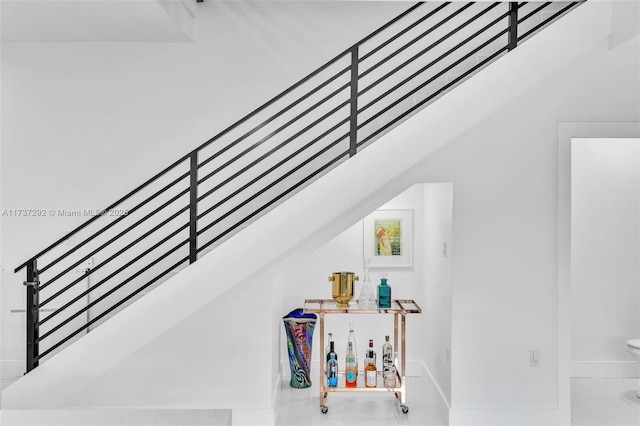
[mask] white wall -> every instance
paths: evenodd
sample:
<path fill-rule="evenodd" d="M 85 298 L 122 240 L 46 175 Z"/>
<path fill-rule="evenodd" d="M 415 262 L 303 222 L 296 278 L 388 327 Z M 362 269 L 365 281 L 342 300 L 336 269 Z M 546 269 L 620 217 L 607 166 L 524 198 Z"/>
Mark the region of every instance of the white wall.
<path fill-rule="evenodd" d="M 424 184 L 425 203 L 424 220 L 425 224 L 423 237 L 425 246 L 424 267 L 425 277 L 424 281 L 425 291 L 425 320 L 423 324 L 425 337 L 422 346 L 423 359 L 434 382 L 437 386 L 443 406 L 441 412 L 448 416 L 448 410 L 451 406 L 451 359 L 453 278 L 452 273 L 454 259 L 453 258 L 453 185 L 446 183 Z"/>
<path fill-rule="evenodd" d="M 351 2 L 205 2 L 200 8 L 194 43 L 10 43 L 2 42 L 2 130 L 1 199 L 3 208 L 78 209 L 104 207 L 325 62 L 406 8 L 407 4 Z M 24 273 L 13 274 L 15 267 L 87 219 L 82 217 L 56 217 L 32 218 L 1 217 L 3 228 L 0 242 L 4 248 L 0 263 L 5 269 L 2 273 L 2 361 L 19 360 L 16 377 L 24 373 L 24 314 L 9 311 L 24 308 Z"/>
<path fill-rule="evenodd" d="M 572 376 L 585 377 L 638 376 L 638 365 L 626 354 L 625 341 L 640 334 L 640 139 L 591 139 L 577 138 L 572 140 L 571 155 L 571 268 L 572 273 L 571 298 L 572 328 Z"/>
<path fill-rule="evenodd" d="M 454 188 L 454 238 L 451 424 L 532 424 L 567 423 L 569 410 L 565 396 L 558 394 L 559 375 L 571 373 L 558 366 L 557 196 L 558 178 L 557 134 L 559 121 L 635 121 L 639 115 L 637 51 L 624 50 L 608 51 L 605 43 L 576 60 L 488 118 L 428 160 L 418 175 L 423 182 L 452 181 Z M 533 349 L 540 350 L 541 366 L 529 367 L 529 351 Z M 518 409 L 526 407 L 530 410 L 526 417 L 519 417 Z"/>
<path fill-rule="evenodd" d="M 360 278 L 355 287 L 355 299 L 359 296 L 363 274 L 363 221 L 358 222 L 329 242 L 298 261 L 281 275 L 284 290 L 283 299 L 284 309 L 282 315 L 298 307 L 302 307 L 305 299 L 331 299 L 331 284 L 327 279 L 333 272 L 344 271 L 354 271 Z M 422 190 L 420 184 L 410 188 L 378 208 L 383 209 L 411 209 L 413 214 L 413 266 L 406 268 L 371 268 L 370 277 L 374 290 L 380 282 L 381 273 L 387 274 L 389 284 L 392 288 L 392 299 L 414 299 L 424 310 L 426 301 L 424 291 L 424 207 Z M 393 316 L 375 315 L 327 315 L 325 319 L 325 333 L 333 333 L 337 353 L 342 357 L 346 352 L 346 344 L 349 331 L 349 324 L 353 323 L 357 344 L 358 357 L 362 359 L 369 339 L 373 339 L 375 349 L 379 354 L 385 335 L 389 335 L 393 344 Z M 420 375 L 423 356 L 421 349 L 424 341 L 427 337 L 423 326 L 425 314 L 412 314 L 407 316 L 407 375 Z M 313 359 L 318 360 L 318 354 L 323 352 L 319 346 L 319 327 L 314 335 Z M 281 354 L 281 364 L 286 366 L 284 373 L 290 376 L 286 352 Z M 317 380 L 319 368 L 315 361 L 312 366 L 312 380 Z M 281 335 L 281 346 L 285 347 L 284 331 Z"/>
<path fill-rule="evenodd" d="M 423 310 L 421 315 L 407 315 L 407 374 L 413 376 L 419 375 L 435 382 L 444 415 L 448 415 L 451 399 L 451 365 L 446 356 L 451 347 L 452 301 L 452 184 L 416 184 L 378 208 L 382 210 L 397 209 L 411 209 L 413 213 L 413 266 L 409 268 L 373 268 L 370 273 L 373 286 L 378 285 L 381 272 L 387 274 L 392 288 L 392 297 L 414 299 Z M 363 221 L 359 221 L 349 229 L 297 262 L 279 277 L 286 290 L 283 296 L 283 314 L 303 305 L 304 299 L 331 298 L 331 285 L 326 279 L 333 271 L 351 270 L 360 276 L 360 281 L 356 282 L 355 299 L 359 296 L 363 274 L 362 264 L 363 254 Z M 393 317 L 328 315 L 325 320 L 325 333 L 333 333 L 337 354 L 343 354 L 346 350 L 349 323 L 353 323 L 358 345 L 358 354 L 361 358 L 370 338 L 374 339 L 374 346 L 378 353 L 385 334 L 393 334 Z M 314 334 L 313 359 L 311 380 L 320 380 L 318 360 L 322 350 L 319 345 L 319 328 Z M 290 375 L 286 351 L 279 354 L 285 377 Z M 430 395 L 410 394 L 408 403 L 423 398 L 429 398 L 428 404 L 432 402 Z M 280 335 L 280 347 L 286 348 L 286 340 L 283 331 Z M 447 255 L 443 254 L 443 244 L 447 245 Z"/>

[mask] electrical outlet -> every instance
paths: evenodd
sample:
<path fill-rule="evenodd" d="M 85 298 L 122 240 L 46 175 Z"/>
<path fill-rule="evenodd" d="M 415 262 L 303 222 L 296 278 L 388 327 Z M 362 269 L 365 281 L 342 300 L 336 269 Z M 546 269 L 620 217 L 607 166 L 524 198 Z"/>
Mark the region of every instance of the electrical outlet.
<path fill-rule="evenodd" d="M 449 365 L 451 364 L 451 351 L 450 347 L 446 347 L 446 364 Z"/>
<path fill-rule="evenodd" d="M 535 367 L 539 366 L 540 364 L 540 355 L 538 350 L 530 350 L 530 366 Z"/>

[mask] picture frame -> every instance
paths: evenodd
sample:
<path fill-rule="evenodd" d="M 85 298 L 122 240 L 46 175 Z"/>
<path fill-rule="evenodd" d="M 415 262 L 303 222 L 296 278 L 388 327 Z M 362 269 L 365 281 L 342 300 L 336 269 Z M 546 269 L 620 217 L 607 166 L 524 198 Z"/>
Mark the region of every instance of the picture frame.
<path fill-rule="evenodd" d="M 363 254 L 365 259 L 370 259 L 370 268 L 383 268 L 412 267 L 412 247 L 413 243 L 412 226 L 412 209 L 398 209 L 396 210 L 377 210 L 363 220 Z"/>

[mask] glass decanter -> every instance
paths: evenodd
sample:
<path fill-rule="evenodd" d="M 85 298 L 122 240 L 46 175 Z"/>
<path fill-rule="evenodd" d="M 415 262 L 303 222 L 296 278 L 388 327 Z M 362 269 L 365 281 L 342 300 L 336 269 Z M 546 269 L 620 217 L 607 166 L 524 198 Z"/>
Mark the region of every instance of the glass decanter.
<path fill-rule="evenodd" d="M 364 276 L 360 292 L 358 299 L 358 305 L 363 308 L 375 308 L 377 305 L 377 301 L 375 295 L 373 286 L 371 282 L 369 274 L 370 259 L 364 259 L 363 264 L 364 272 Z"/>

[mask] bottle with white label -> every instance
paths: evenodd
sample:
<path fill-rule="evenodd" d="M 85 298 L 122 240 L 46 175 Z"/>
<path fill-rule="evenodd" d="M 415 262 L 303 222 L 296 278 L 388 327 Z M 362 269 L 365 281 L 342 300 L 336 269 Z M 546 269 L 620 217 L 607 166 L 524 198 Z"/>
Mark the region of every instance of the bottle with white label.
<path fill-rule="evenodd" d="M 393 359 L 392 363 L 388 364 L 383 367 L 383 385 L 388 388 L 395 388 L 397 384 L 397 369 L 395 364 L 397 364 L 397 352 L 396 352 Z"/>
<path fill-rule="evenodd" d="M 353 344 L 349 340 L 345 364 L 345 387 L 357 387 L 357 362 L 356 357 L 353 350 Z"/>
<path fill-rule="evenodd" d="M 385 341 L 383 345 L 382 346 L 382 368 L 393 365 L 393 348 L 389 340 L 390 339 L 389 335 L 385 336 Z"/>
<path fill-rule="evenodd" d="M 337 387 L 338 381 L 338 366 L 335 352 L 330 353 L 330 358 L 327 364 L 327 371 L 328 387 Z"/>
<path fill-rule="evenodd" d="M 376 360 L 376 356 L 375 352 L 373 348 L 373 340 L 369 339 L 369 349 L 367 352 L 365 366 L 365 387 L 377 387 L 377 375 Z"/>

